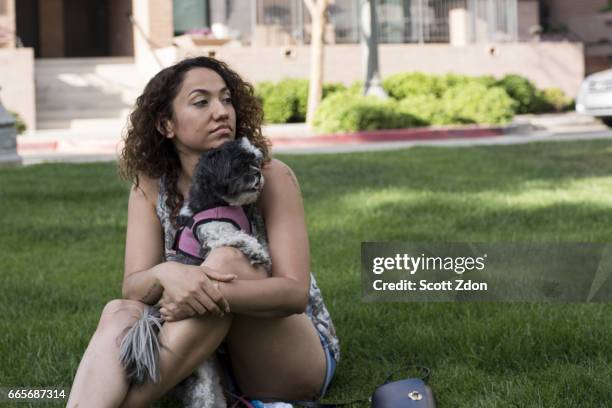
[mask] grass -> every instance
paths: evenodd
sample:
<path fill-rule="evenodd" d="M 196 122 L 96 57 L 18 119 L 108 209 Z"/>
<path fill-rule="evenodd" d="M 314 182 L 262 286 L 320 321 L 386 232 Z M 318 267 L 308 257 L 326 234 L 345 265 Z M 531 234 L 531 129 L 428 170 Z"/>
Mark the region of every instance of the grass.
<path fill-rule="evenodd" d="M 612 399 L 612 307 L 607 304 L 385 303 L 361 302 L 360 241 L 477 241 L 612 242 L 612 141 L 583 141 L 472 148 L 417 148 L 387 152 L 334 155 L 280 156 L 297 173 L 304 196 L 311 244 L 312 266 L 341 339 L 342 357 L 326 401 L 338 401 L 369 396 L 392 369 L 408 364 L 422 364 L 432 369 L 431 384 L 440 407 L 603 407 Z M 0 217 L 3 233 L 0 237 L 0 312 L 0 386 L 68 386 L 88 341 L 95 328 L 102 307 L 109 299 L 120 297 L 128 185 L 117 180 L 114 164 L 48 164 L 29 167 L 0 169 Z"/>

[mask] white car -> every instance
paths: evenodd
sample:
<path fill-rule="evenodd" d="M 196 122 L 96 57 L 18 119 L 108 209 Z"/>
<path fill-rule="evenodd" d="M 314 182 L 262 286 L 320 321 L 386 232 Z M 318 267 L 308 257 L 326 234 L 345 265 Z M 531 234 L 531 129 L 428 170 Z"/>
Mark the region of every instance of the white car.
<path fill-rule="evenodd" d="M 577 113 L 588 115 L 600 118 L 607 126 L 612 126 L 612 69 L 610 69 L 587 76 L 582 83 L 576 101 L 576 109 Z"/>

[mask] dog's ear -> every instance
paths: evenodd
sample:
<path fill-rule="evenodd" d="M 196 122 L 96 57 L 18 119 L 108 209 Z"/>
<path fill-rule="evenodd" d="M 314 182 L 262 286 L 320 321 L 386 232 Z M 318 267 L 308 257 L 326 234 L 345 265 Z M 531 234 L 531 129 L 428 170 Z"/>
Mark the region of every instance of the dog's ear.
<path fill-rule="evenodd" d="M 245 150 L 249 152 L 254 154 L 257 160 L 261 160 L 263 158 L 263 154 L 262 153 L 257 147 L 253 145 L 249 139 L 245 136 L 240 139 L 240 146 Z"/>
<path fill-rule="evenodd" d="M 197 164 L 193 176 L 193 182 L 190 189 L 189 198 L 193 204 L 192 208 L 197 209 L 202 204 L 207 203 L 223 194 L 224 186 L 228 184 L 228 180 L 230 171 L 230 163 L 227 152 L 218 147 L 210 150 L 203 154 Z M 223 146 L 228 143 L 227 141 Z"/>

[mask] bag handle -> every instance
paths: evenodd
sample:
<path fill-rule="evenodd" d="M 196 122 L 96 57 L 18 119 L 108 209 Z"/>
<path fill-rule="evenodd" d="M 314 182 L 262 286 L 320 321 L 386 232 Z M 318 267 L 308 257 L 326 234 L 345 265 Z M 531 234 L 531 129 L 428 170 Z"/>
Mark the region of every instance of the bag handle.
<path fill-rule="evenodd" d="M 421 371 L 421 375 L 420 379 L 424 381 L 425 383 L 429 379 L 431 372 L 432 371 L 428 368 L 423 366 L 415 365 L 409 365 L 402 367 L 391 372 L 383 384 L 386 384 L 390 382 L 395 374 L 399 373 L 398 372 L 406 370 L 410 368 L 416 368 L 420 370 Z"/>
<path fill-rule="evenodd" d="M 258 399 L 264 399 L 271 402 L 285 402 L 305 408 L 335 408 L 360 403 L 371 402 L 372 398 L 371 397 L 363 399 L 354 400 L 335 403 L 321 403 L 314 401 L 281 400 L 276 398 L 258 397 Z M 431 374 L 431 370 L 427 367 L 416 365 L 408 365 L 392 371 L 388 376 L 383 384 L 391 383 L 393 376 L 399 372 L 412 368 L 417 368 L 421 371 L 421 375 L 420 379 L 426 382 Z M 252 407 L 252 404 L 248 403 L 247 407 Z M 245 397 L 238 397 L 242 400 Z M 231 394 L 235 397 L 238 396 Z"/>

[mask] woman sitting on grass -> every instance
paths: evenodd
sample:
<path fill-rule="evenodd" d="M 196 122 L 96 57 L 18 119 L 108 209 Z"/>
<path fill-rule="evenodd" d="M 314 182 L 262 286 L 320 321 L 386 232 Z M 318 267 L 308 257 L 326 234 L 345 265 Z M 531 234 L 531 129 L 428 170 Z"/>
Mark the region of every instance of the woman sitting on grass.
<path fill-rule="evenodd" d="M 149 82 L 136 103 L 120 161 L 122 174 L 134 182 L 129 197 L 123 292 L 124 299 L 110 301 L 104 308 L 97 328 L 82 358 L 71 389 L 68 407 L 148 407 L 188 375 L 224 342 L 231 358 L 231 370 L 242 393 L 253 397 L 266 396 L 284 399 L 309 399 L 323 397 L 331 379 L 340 352 L 333 325 L 309 268 L 309 247 L 301 195 L 295 175 L 287 165 L 269 156 L 269 142 L 261 135 L 262 109 L 251 87 L 224 63 L 210 58 L 198 57 L 185 60 L 161 71 Z M 240 251 L 229 247 L 215 248 L 200 266 L 189 266 L 170 261 L 178 213 L 188 192 L 194 167 L 203 152 L 238 136 L 245 136 L 265 154 L 263 173 L 266 183 L 256 205 L 258 211 L 252 222 L 254 234 L 261 241 L 267 240 L 272 261 L 272 277 L 260 267 L 253 267 Z M 145 306 L 159 302 L 164 323 L 160 335 L 163 346 L 160 354 L 161 382 L 130 387 L 119 361 L 119 345 L 125 332 L 139 317 Z"/>

